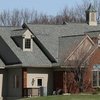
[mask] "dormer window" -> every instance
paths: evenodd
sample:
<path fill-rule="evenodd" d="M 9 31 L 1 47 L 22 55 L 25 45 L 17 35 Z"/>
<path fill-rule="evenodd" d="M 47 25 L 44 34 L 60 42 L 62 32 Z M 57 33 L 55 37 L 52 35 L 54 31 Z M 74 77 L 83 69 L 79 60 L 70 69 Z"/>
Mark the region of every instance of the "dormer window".
<path fill-rule="evenodd" d="M 33 49 L 33 35 L 28 29 L 23 35 L 23 51 L 32 51 Z"/>
<path fill-rule="evenodd" d="M 23 41 L 23 51 L 32 51 L 33 49 L 33 43 L 32 38 L 25 38 L 24 36 Z"/>
<path fill-rule="evenodd" d="M 33 49 L 33 39 L 34 35 L 27 29 L 20 29 L 12 31 L 15 33 L 12 35 L 12 38 L 16 45 L 24 51 L 32 51 Z"/>
<path fill-rule="evenodd" d="M 25 39 L 25 49 L 31 49 L 31 39 Z"/>

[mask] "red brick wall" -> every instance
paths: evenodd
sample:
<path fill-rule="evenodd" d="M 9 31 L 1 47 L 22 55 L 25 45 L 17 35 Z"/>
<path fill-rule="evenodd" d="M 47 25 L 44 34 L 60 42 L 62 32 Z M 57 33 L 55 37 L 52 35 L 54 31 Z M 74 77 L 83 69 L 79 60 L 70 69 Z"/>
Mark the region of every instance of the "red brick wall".
<path fill-rule="evenodd" d="M 93 72 L 92 74 L 93 66 L 96 64 L 100 64 L 100 48 L 98 48 L 92 55 L 89 60 L 89 64 L 84 76 L 84 78 L 85 90 L 83 91 L 88 92 L 92 92 L 94 90 L 92 86 L 92 76 Z"/>
<path fill-rule="evenodd" d="M 55 71 L 54 74 L 54 90 L 63 89 L 63 72 L 61 71 Z"/>
<path fill-rule="evenodd" d="M 75 83 L 73 74 L 69 72 L 61 71 L 55 71 L 54 74 L 54 90 L 62 89 L 64 93 L 65 91 L 65 93 L 68 92 L 74 93 L 79 90 L 76 88 L 76 83 Z M 65 75 L 65 73 L 66 73 L 66 74 Z"/>
<path fill-rule="evenodd" d="M 64 74 L 65 76 L 65 71 L 60 71 L 62 72 L 54 72 L 55 76 L 54 78 L 55 82 L 54 80 L 55 88 L 61 88 L 65 91 L 63 92 L 68 92 L 75 93 L 79 92 L 78 87 L 76 83 L 73 75 L 74 75 L 71 71 L 66 73 L 66 81 L 65 78 Z M 89 59 L 89 66 L 88 64 L 86 71 L 85 69 L 84 78 L 84 90 L 82 91 L 87 92 L 93 92 L 94 90 L 92 86 L 92 74 L 93 66 L 96 64 L 100 64 L 100 48 L 98 48 L 91 56 Z"/>

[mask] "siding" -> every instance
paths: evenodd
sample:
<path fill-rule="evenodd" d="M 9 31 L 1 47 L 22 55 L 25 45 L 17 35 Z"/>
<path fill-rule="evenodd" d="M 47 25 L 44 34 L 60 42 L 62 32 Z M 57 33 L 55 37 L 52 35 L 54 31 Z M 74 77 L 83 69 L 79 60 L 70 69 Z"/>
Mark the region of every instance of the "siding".
<path fill-rule="evenodd" d="M 11 68 L 13 69 L 8 69 L 8 77 L 7 75 L 8 79 L 8 83 L 7 81 L 8 87 L 8 97 L 21 97 L 22 95 L 22 69 L 20 68 Z M 19 88 L 14 88 L 14 84 L 13 86 L 14 80 L 13 81 L 14 76 L 15 75 L 19 76 Z"/>

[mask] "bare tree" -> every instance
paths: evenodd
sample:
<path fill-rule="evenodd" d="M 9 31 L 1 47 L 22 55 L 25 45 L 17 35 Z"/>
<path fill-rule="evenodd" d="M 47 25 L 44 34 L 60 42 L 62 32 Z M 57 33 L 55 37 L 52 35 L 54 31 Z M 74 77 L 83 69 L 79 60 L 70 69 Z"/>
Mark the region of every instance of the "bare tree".
<path fill-rule="evenodd" d="M 89 6 L 91 2 L 93 6 L 94 4 L 94 6 L 98 12 L 97 17 L 98 22 L 100 22 L 100 1 L 98 0 L 92 0 L 92 3 L 91 1 L 91 0 L 82 0 L 82 3 L 80 4 L 76 3 L 74 7 L 70 8 L 67 7 L 69 6 L 67 6 L 54 16 L 49 15 L 49 17 L 47 14 L 39 13 L 35 10 L 33 9 L 34 10 L 23 9 L 21 10 L 15 9 L 11 11 L 7 11 L 5 10 L 0 13 L 0 25 L 6 26 L 10 25 L 8 26 L 20 26 L 23 22 L 35 24 L 64 24 L 65 22 L 69 23 L 70 22 L 77 22 L 81 23 L 79 22 L 84 23 L 86 21 L 86 17 L 85 12 L 88 7 L 89 7 Z"/>
<path fill-rule="evenodd" d="M 12 13 L 11 20 L 11 25 L 14 26 L 20 26 L 22 23 L 22 17 L 20 11 L 16 9 L 14 9 Z"/>
<path fill-rule="evenodd" d="M 84 75 L 86 71 L 88 64 L 88 60 L 86 60 L 89 55 L 90 57 L 90 54 L 94 51 L 95 47 L 95 45 L 91 45 L 89 42 L 87 45 L 85 41 L 79 48 L 78 47 L 76 51 L 75 49 L 75 51 L 70 57 L 66 59 L 64 63 L 66 63 L 64 65 L 68 67 L 69 71 L 68 69 L 68 72 L 70 76 L 69 80 L 67 75 L 66 77 L 66 81 L 67 79 L 66 86 L 68 90 L 69 88 L 68 92 L 70 92 L 70 89 L 68 85 L 72 85 L 71 84 L 73 85 L 73 83 L 76 83 L 76 86 L 79 90 L 79 92 L 83 92 L 85 86 L 84 85 Z M 72 79 L 70 78 L 73 77 Z"/>
<path fill-rule="evenodd" d="M 30 15 L 31 15 L 29 10 L 27 9 L 23 9 L 25 10 L 21 10 L 21 14 L 23 21 L 24 22 L 28 23 L 30 19 Z"/>
<path fill-rule="evenodd" d="M 5 10 L 1 12 L 0 17 L 0 24 L 4 26 L 11 24 L 10 23 L 10 12 L 9 11 L 5 11 Z"/>
<path fill-rule="evenodd" d="M 42 12 L 39 16 L 39 23 L 42 24 L 48 24 L 49 23 L 49 19 L 47 15 L 46 14 L 42 14 Z"/>

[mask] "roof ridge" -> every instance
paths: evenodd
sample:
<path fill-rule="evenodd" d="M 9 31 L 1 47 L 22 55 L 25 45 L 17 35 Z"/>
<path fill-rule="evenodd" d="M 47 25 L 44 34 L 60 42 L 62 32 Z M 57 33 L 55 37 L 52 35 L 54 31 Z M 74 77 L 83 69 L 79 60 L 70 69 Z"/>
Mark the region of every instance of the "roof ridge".
<path fill-rule="evenodd" d="M 72 35 L 66 36 L 61 36 L 61 38 L 68 37 L 72 37 L 81 36 L 85 36 L 85 34 L 80 34 L 78 35 L 77 33 L 76 35 Z"/>
<path fill-rule="evenodd" d="M 31 23 L 27 23 L 27 25 L 65 25 L 63 26 L 70 24 L 88 24 L 85 22 L 80 23 L 82 22 L 68 22 L 68 24 L 37 24 Z"/>
<path fill-rule="evenodd" d="M 14 29 L 13 31 L 17 31 L 28 30 L 26 29 L 22 29 L 24 28 L 20 29 L 22 28 L 18 29 Z"/>
<path fill-rule="evenodd" d="M 0 26 L 1 27 L 11 27 L 20 28 L 20 26 Z"/>

